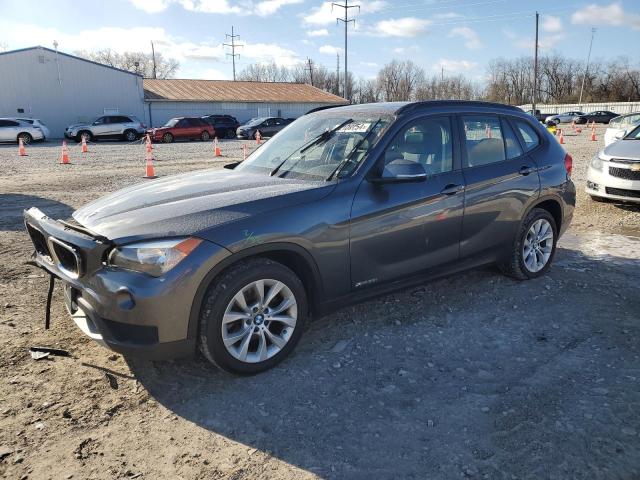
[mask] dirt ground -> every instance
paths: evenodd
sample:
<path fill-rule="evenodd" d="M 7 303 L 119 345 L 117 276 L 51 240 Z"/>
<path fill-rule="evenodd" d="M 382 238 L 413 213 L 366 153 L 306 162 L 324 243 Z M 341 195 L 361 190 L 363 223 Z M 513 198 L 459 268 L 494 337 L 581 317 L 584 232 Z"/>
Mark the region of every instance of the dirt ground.
<path fill-rule="evenodd" d="M 512 281 L 490 268 L 450 277 L 350 307 L 311 323 L 293 355 L 275 370 L 247 379 L 218 372 L 201 359 L 166 362 L 146 362 L 114 354 L 84 337 L 66 314 L 59 288 L 54 295 L 51 331 L 43 328 L 47 280 L 43 273 L 25 264 L 32 249 L 22 225 L 21 210 L 35 205 L 53 217 L 67 218 L 74 209 L 105 193 L 142 180 L 144 148 L 141 144 L 97 143 L 84 156 L 71 144 L 71 166 L 58 165 L 59 143 L 28 146 L 29 157 L 18 157 L 16 146 L 0 146 L 0 478 L 61 479 L 164 478 L 177 479 L 388 479 L 441 479 L 464 478 L 507 479 L 640 479 L 640 207 L 591 202 L 583 192 L 588 162 L 601 146 L 603 130 L 600 126 L 597 142 L 590 142 L 586 134 L 566 137 L 568 151 L 573 155 L 578 202 L 573 225 L 560 242 L 555 264 L 546 277 L 527 282 Z M 157 175 L 219 167 L 240 155 L 242 142 L 223 142 L 224 159 L 214 159 L 212 145 L 198 142 L 155 146 Z M 56 346 L 71 351 L 71 356 L 32 360 L 28 348 L 34 345 Z"/>

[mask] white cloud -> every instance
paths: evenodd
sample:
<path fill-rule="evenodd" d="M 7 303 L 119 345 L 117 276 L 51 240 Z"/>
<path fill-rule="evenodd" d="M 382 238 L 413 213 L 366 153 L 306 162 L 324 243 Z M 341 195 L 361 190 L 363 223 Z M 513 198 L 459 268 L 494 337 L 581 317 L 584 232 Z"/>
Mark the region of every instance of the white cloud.
<path fill-rule="evenodd" d="M 330 45 L 324 45 L 319 48 L 319 52 L 325 54 L 330 55 L 334 55 L 334 56 L 338 53 L 342 53 L 342 48 L 337 47 Z"/>
<path fill-rule="evenodd" d="M 465 45 L 468 49 L 475 50 L 482 48 L 484 46 L 480 40 L 476 31 L 469 27 L 463 26 L 452 28 L 449 34 L 449 37 L 462 37 L 465 41 Z"/>
<path fill-rule="evenodd" d="M 325 28 L 321 28 L 323 29 L 311 30 L 306 32 L 308 36 L 313 37 L 315 37 L 328 36 L 329 34 L 328 30 Z"/>
<path fill-rule="evenodd" d="M 378 22 L 368 30 L 371 35 L 383 36 L 406 37 L 415 37 L 425 32 L 427 28 L 432 22 L 428 20 L 411 17 L 404 17 L 404 18 L 384 20 Z"/>
<path fill-rule="evenodd" d="M 379 64 L 375 62 L 367 62 L 363 61 L 359 63 L 359 65 L 368 68 L 375 68 L 379 67 Z"/>
<path fill-rule="evenodd" d="M 540 49 L 551 49 L 555 47 L 558 43 L 566 37 L 565 33 L 557 33 L 553 34 L 549 34 L 540 36 L 538 45 Z M 521 38 L 517 39 L 514 43 L 515 46 L 522 49 L 533 50 L 534 49 L 535 39 L 531 37 L 526 38 Z"/>
<path fill-rule="evenodd" d="M 397 55 L 403 55 L 414 54 L 420 52 L 420 48 L 416 45 L 412 45 L 408 47 L 397 47 L 392 49 L 392 53 L 396 54 Z"/>
<path fill-rule="evenodd" d="M 571 20 L 573 24 L 584 25 L 601 25 L 624 26 L 629 26 L 636 30 L 640 30 L 640 15 L 627 12 L 624 11 L 620 3 L 612 3 L 609 5 L 603 6 L 592 4 L 580 9 L 573 13 Z"/>
<path fill-rule="evenodd" d="M 337 7 L 332 7 L 332 1 L 325 1 L 318 7 L 311 10 L 311 12 L 303 16 L 304 23 L 310 25 L 323 25 L 335 24 L 337 17 L 344 18 L 344 9 Z M 386 1 L 380 0 L 372 0 L 374 1 L 361 2 L 360 9 L 354 8 L 349 10 L 349 17 L 352 18 L 360 14 L 364 15 L 378 12 L 388 5 Z"/>
<path fill-rule="evenodd" d="M 563 31 L 562 23 L 560 18 L 555 16 L 545 15 L 543 18 L 542 29 L 547 32 L 554 33 L 558 33 Z"/>
<path fill-rule="evenodd" d="M 433 66 L 433 70 L 440 71 L 444 70 L 445 74 L 467 72 L 478 68 L 479 64 L 476 62 L 464 60 L 460 60 L 446 59 L 442 58 Z"/>
<path fill-rule="evenodd" d="M 502 31 L 505 36 L 509 39 L 513 40 L 517 38 L 517 35 L 511 30 L 507 28 L 503 28 Z"/>
<path fill-rule="evenodd" d="M 142 10 L 148 13 L 157 13 L 165 10 L 168 6 L 171 0 L 130 0 L 134 7 L 138 9 Z"/>
<path fill-rule="evenodd" d="M 250 15 L 268 16 L 275 13 L 284 6 L 301 3 L 305 0 L 264 0 L 260 1 L 248 0 L 244 0 L 232 3 L 228 0 L 130 0 L 133 6 L 148 13 L 158 13 L 166 10 L 171 3 L 176 3 L 186 10 L 194 12 L 218 14 L 227 14 Z"/>

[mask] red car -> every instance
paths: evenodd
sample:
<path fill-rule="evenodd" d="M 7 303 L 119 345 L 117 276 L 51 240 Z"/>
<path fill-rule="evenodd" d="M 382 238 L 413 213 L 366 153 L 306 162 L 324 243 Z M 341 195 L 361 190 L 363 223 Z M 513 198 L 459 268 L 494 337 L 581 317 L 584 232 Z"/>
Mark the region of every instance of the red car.
<path fill-rule="evenodd" d="M 170 143 L 177 139 L 199 139 L 203 141 L 207 141 L 216 136 L 214 127 L 200 118 L 194 117 L 180 117 L 171 119 L 162 127 L 158 128 L 154 128 L 148 131 L 153 141 L 158 142 Z"/>

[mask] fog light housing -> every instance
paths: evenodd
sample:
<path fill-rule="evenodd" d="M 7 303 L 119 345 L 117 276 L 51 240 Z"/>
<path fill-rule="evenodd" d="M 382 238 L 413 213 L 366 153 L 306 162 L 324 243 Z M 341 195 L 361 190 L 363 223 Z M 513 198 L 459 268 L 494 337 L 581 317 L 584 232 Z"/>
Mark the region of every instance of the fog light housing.
<path fill-rule="evenodd" d="M 592 190 L 598 191 L 599 187 L 599 185 L 593 182 L 589 181 L 587 181 L 587 187 Z"/>

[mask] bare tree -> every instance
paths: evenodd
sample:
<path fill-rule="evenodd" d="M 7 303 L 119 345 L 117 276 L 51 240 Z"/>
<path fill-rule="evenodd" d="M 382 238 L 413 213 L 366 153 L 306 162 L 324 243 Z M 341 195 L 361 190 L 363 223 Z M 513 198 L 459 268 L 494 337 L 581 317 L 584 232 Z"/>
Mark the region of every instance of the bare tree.
<path fill-rule="evenodd" d="M 153 78 L 153 57 L 151 53 L 139 52 L 129 52 L 119 53 L 109 49 L 105 49 L 96 52 L 80 51 L 75 52 L 76 55 L 89 60 L 143 75 L 146 78 Z M 162 79 L 173 78 L 179 69 L 179 63 L 176 59 L 166 58 L 160 53 L 156 53 L 155 57 L 156 69 L 156 77 Z"/>

